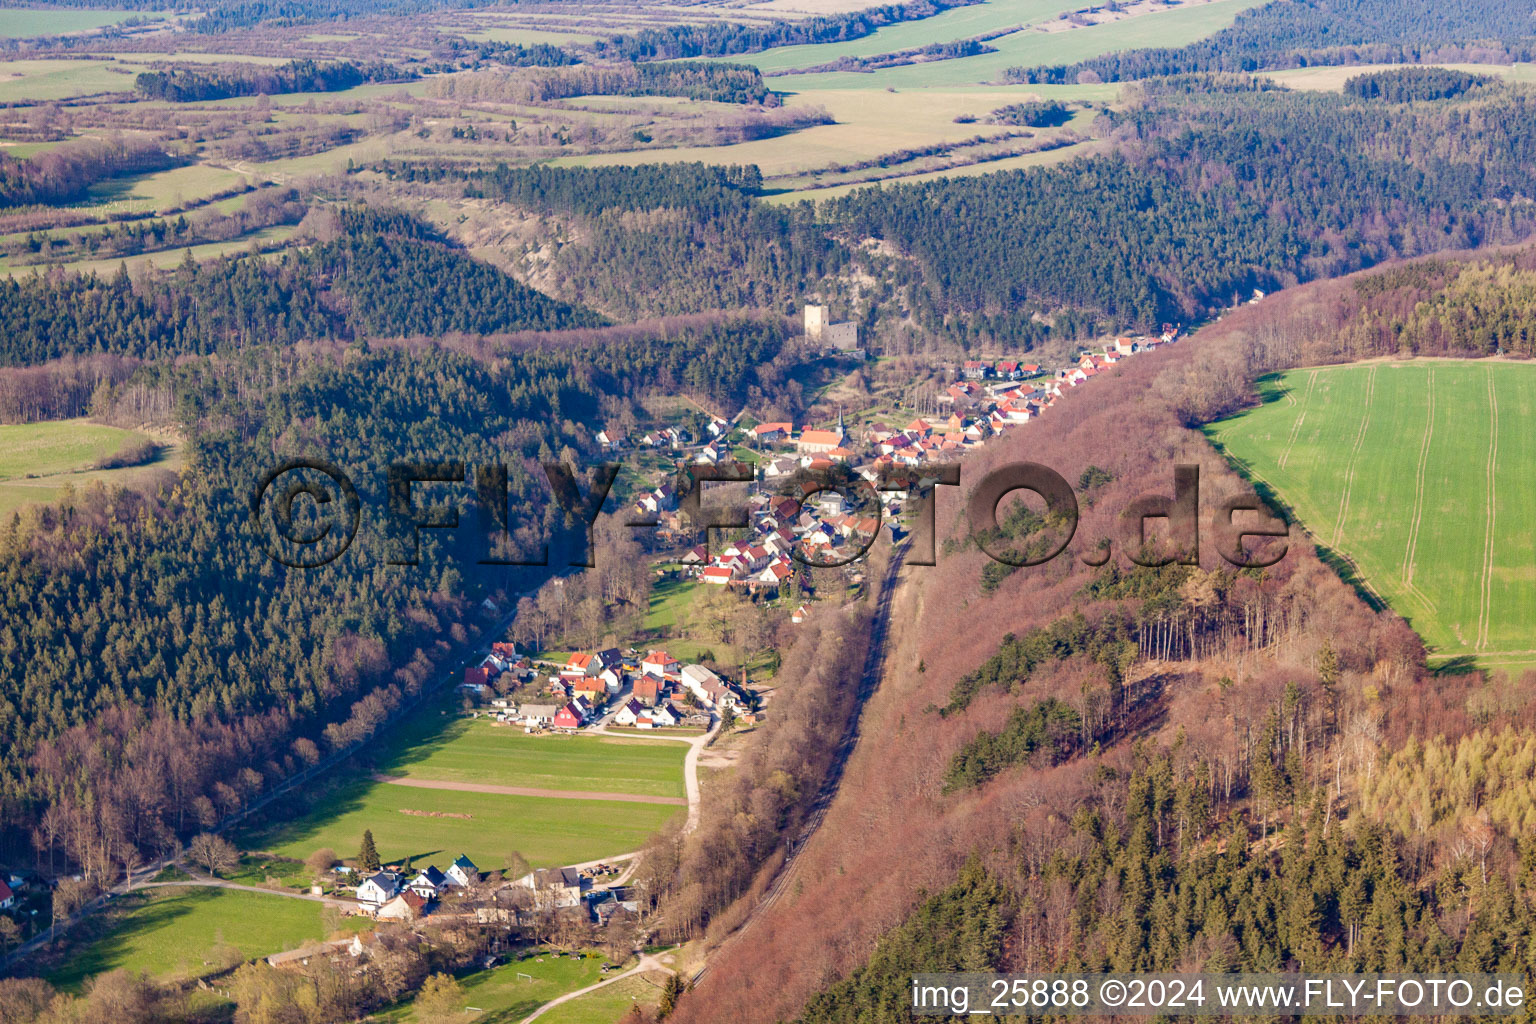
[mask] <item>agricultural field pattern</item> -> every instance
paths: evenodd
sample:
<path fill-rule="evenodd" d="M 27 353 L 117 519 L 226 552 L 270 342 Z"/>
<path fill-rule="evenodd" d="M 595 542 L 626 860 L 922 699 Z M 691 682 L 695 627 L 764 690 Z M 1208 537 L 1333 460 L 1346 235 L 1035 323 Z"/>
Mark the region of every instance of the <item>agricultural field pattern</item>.
<path fill-rule="evenodd" d="M 1533 537 L 1519 525 L 1536 496 L 1536 423 L 1536 366 L 1515 363 L 1420 360 L 1295 370 L 1260 380 L 1260 406 L 1213 425 L 1207 433 L 1251 478 L 1270 487 L 1321 547 L 1336 555 L 1362 588 L 1409 620 L 1430 647 L 1433 660 L 1472 659 L 1481 666 L 1504 668 L 1536 664 L 1528 626 L 1536 609 Z"/>

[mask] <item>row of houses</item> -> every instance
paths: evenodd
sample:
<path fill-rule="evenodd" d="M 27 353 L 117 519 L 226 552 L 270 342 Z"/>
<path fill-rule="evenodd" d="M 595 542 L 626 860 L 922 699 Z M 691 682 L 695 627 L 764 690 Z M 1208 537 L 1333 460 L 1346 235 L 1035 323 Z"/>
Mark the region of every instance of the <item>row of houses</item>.
<path fill-rule="evenodd" d="M 381 870 L 365 877 L 356 887 L 355 894 L 360 907 L 367 913 L 382 919 L 414 920 L 428 913 L 432 904 L 452 889 L 465 890 L 479 882 L 479 873 L 475 864 L 462 852 L 452 863 L 445 873 L 432 864 L 409 879 L 401 871 Z"/>

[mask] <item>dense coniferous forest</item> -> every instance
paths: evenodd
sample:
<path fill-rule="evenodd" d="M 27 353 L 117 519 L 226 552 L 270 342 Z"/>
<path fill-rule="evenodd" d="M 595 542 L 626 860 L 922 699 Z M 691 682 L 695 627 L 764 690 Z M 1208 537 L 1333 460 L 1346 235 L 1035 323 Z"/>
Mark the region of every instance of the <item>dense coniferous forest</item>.
<path fill-rule="evenodd" d="M 1477 86 L 1496 81 L 1492 77 L 1436 67 L 1398 69 L 1356 76 L 1347 80 L 1344 85 L 1344 94 L 1362 99 L 1378 99 L 1391 103 L 1452 99 Z"/>
<path fill-rule="evenodd" d="M 98 414 L 148 388 L 171 393 L 191 441 L 190 471 L 174 486 L 148 497 L 98 490 L 64 497 L 66 512 L 30 512 L 0 530 L 0 565 L 6 626 L 0 633 L 0 741 L 13 753 L 0 768 L 7 836 L 24 838 L 51 813 L 42 854 L 84 867 L 101 880 L 131 855 L 156 854 L 191 826 L 205 827 L 324 753 L 361 738 L 432 678 L 431 663 L 463 638 L 463 609 L 488 592 L 533 580 L 545 570 L 477 566 L 487 550 L 468 525 L 456 544 L 424 542 L 420 568 L 381 571 L 398 544 L 378 523 L 387 502 L 383 473 L 390 461 L 456 459 L 509 464 L 511 543 L 525 559 L 547 538 L 571 529 L 547 494 L 537 462 L 559 459 L 582 466 L 593 455 L 591 436 L 612 402 L 656 389 L 739 403 L 773 365 L 785 333 L 781 322 L 737 319 L 611 341 L 600 349 L 531 347 L 485 360 L 432 347 L 319 346 L 307 357 L 253 345 L 230 357 L 142 365 L 92 397 Z M 353 551 L 325 568 L 304 574 L 275 565 L 250 529 L 247 501 L 253 481 L 281 455 L 315 455 L 342 466 L 356 482 L 369 518 Z M 12 842 L 5 856 L 27 854 Z"/>
<path fill-rule="evenodd" d="M 123 273 L 114 277 L 14 278 L 0 284 L 5 339 L 0 365 L 32 364 L 60 356 L 106 352 L 152 358 L 277 341 L 450 332 L 493 333 L 535 328 L 556 329 L 599 324 L 602 318 L 551 299 L 446 245 L 435 232 L 414 218 L 360 209 L 321 213 L 314 221 L 315 230 L 334 238 L 278 258 L 234 257 L 201 264 L 188 261 L 172 276 L 152 278 L 137 287 Z"/>
<path fill-rule="evenodd" d="M 544 165 L 516 168 L 505 166 L 469 173 L 465 195 L 499 199 L 521 207 L 551 212 L 562 211 L 591 217 L 613 209 L 638 211 L 663 208 L 705 211 L 716 206 L 741 204 L 742 194 L 750 194 L 761 185 L 761 174 L 755 166 L 718 166 L 699 163 L 583 168 L 563 168 Z M 403 171 L 413 173 L 409 165 Z"/>
<path fill-rule="evenodd" d="M 1462 60 L 1495 63 L 1529 60 L 1536 52 L 1536 35 L 1528 7 L 1519 0 L 1480 0 L 1474 3 L 1442 3 L 1435 0 L 1274 0 L 1262 6 L 1239 13 L 1233 25 L 1203 40 L 1178 48 L 1152 48 L 1122 51 L 1066 65 L 1012 68 L 1006 73 L 1009 80 L 1039 83 L 1070 83 L 1080 81 L 1122 81 L 1195 72 L 1244 71 L 1316 65 Z"/>
<path fill-rule="evenodd" d="M 213 69 L 180 68 L 140 73 L 135 80 L 135 90 L 145 98 L 178 102 L 205 102 L 239 96 L 274 95 L 303 92 L 329 92 L 349 89 L 365 83 L 405 82 L 419 77 L 416 71 L 384 62 L 358 63 L 350 61 L 318 62 L 311 60 L 296 60 L 277 67 L 246 64 L 229 65 Z"/>
<path fill-rule="evenodd" d="M 924 269 L 931 302 L 989 312 L 1021 304 L 1064 305 L 1103 312 L 1116 322 L 1151 327 L 1301 280 L 1347 272 L 1395 256 L 1523 237 L 1536 222 L 1507 199 L 1533 191 L 1531 136 L 1536 100 L 1522 90 L 1505 89 L 1469 103 L 1480 112 L 1475 128 L 1466 123 L 1466 109 L 1452 102 L 1399 106 L 1332 95 L 1291 94 L 1247 79 L 1198 77 L 1143 84 L 1141 102 L 1100 116 L 1100 130 L 1124 143 L 1119 152 L 1052 168 L 867 190 L 826 203 L 822 214 L 855 237 L 876 236 L 911 254 Z M 1436 150 L 1447 138 L 1457 138 L 1466 151 L 1452 160 Z"/>

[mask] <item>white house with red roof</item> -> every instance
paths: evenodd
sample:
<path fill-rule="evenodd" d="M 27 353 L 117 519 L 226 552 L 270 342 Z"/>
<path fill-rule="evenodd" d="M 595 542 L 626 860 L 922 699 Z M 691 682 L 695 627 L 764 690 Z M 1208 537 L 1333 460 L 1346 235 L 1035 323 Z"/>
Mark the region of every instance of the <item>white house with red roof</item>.
<path fill-rule="evenodd" d="M 642 660 L 640 664 L 642 674 L 650 674 L 664 678 L 675 677 L 680 670 L 680 664 L 677 659 L 673 657 L 663 650 L 651 650 Z"/>

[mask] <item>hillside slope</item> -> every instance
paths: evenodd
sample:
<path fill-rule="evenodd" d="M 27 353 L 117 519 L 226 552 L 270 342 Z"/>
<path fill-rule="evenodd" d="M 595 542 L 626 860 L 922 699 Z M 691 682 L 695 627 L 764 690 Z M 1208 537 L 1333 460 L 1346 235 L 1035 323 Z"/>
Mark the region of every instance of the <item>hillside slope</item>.
<path fill-rule="evenodd" d="M 963 468 L 962 497 L 993 466 L 1028 460 L 1045 463 L 1074 483 L 1093 465 L 1112 477 L 1085 494 L 1075 553 L 1124 529 L 1116 514 L 1143 493 L 1170 494 L 1175 462 L 1200 465 L 1204 530 L 1200 567 L 1114 572 L 1068 557 L 1010 574 L 988 595 L 981 584 L 986 556 L 964 543 L 961 497 L 940 491 L 939 537 L 952 538 L 935 569 L 907 568 L 893 625 L 887 676 L 867 707 L 862 739 L 824 824 L 803 853 L 784 897 L 752 919 L 743 941 L 730 943 L 673 1019 L 685 1022 L 790 1020 L 822 989 L 804 1020 L 852 1020 L 854 1006 L 880 1007 L 870 1019 L 905 1019 L 905 1011 L 872 997 L 894 976 L 932 963 L 1026 969 L 1278 964 L 1313 958 L 1360 968 L 1404 962 L 1404 936 L 1416 929 L 1447 957 L 1499 963 L 1502 947 L 1477 945 L 1467 917 L 1475 900 L 1510 901 L 1489 889 L 1520 862 L 1513 839 L 1481 831 L 1475 802 L 1451 797 L 1412 836 L 1371 830 L 1373 815 L 1360 813 L 1360 780 L 1393 752 L 1438 735 L 1453 750 L 1475 726 L 1506 728 L 1518 711 L 1468 711 L 1485 688 L 1477 677 L 1433 677 L 1424 672 L 1422 645 L 1403 622 L 1364 605 L 1294 531 L 1286 558 L 1265 572 L 1233 572 L 1214 551 L 1208 511 L 1241 484 L 1189 422 L 1245 394 L 1248 364 L 1274 355 L 1256 340 L 1267 320 L 1245 311 L 1162 354 L 1134 360 L 1094 387 L 1092 401 L 1072 393 L 1046 418 L 1006 437 Z M 971 906 L 987 886 L 959 869 L 972 856 L 1009 894 L 992 902 L 1010 923 L 991 940 L 931 927 L 936 900 Z M 1398 901 L 1399 912 L 1373 921 L 1382 941 L 1359 939 L 1359 910 L 1335 890 L 1355 883 L 1384 896 L 1423 884 L 1438 862 L 1441 893 Z M 1319 904 L 1294 920 L 1272 903 L 1226 906 L 1195 886 L 1223 872 L 1265 899 L 1310 881 Z M 1299 288 L 1285 315 L 1331 304 L 1349 283 L 1326 295 Z M 1475 880 L 1461 874 L 1469 829 L 1487 844 Z M 919 905 L 928 927 L 899 929 Z M 1154 894 L 1166 890 L 1189 898 L 1176 908 Z M 1324 869 L 1336 860 L 1366 873 Z"/>

